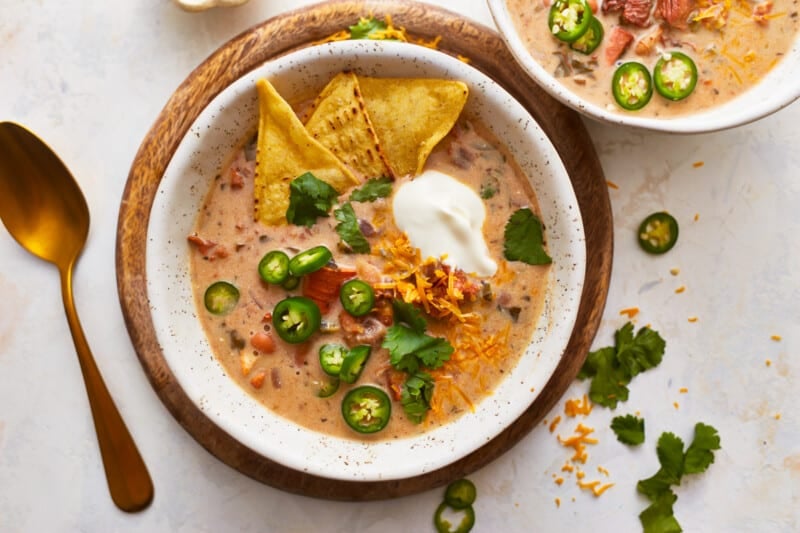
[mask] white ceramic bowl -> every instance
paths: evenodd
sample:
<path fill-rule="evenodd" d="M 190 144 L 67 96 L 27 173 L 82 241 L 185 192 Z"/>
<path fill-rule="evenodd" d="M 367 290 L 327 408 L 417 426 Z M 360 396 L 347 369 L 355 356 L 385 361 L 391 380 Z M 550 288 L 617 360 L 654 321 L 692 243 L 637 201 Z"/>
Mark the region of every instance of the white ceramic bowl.
<path fill-rule="evenodd" d="M 738 97 L 724 104 L 699 113 L 671 118 L 652 118 L 614 112 L 590 102 L 566 87 L 540 65 L 529 52 L 516 28 L 506 0 L 487 0 L 490 10 L 500 33 L 516 60 L 532 79 L 555 98 L 588 117 L 605 122 L 659 131 L 679 133 L 696 133 L 716 131 L 741 125 L 754 121 L 781 109 L 800 97 L 800 78 L 797 74 L 800 69 L 800 39 L 796 39 L 789 53 L 756 85 Z"/>
<path fill-rule="evenodd" d="M 236 81 L 212 100 L 191 127 L 172 158 L 155 197 L 148 229 L 146 272 L 147 288 L 153 322 L 166 362 L 189 398 L 218 426 L 255 452 L 293 469 L 328 478 L 355 481 L 402 479 L 444 467 L 484 445 L 519 417 L 543 389 L 562 356 L 575 323 L 585 272 L 585 242 L 578 204 L 565 169 L 551 143 L 527 111 L 500 86 L 469 65 L 443 53 L 404 43 L 365 41 L 343 41 L 306 48 L 272 60 Z M 373 76 L 453 78 L 466 82 L 471 89 L 466 111 L 482 119 L 509 148 L 537 191 L 553 264 L 548 282 L 545 308 L 527 352 L 495 393 L 457 421 L 418 437 L 373 443 L 336 438 L 310 431 L 270 412 L 232 381 L 212 354 L 195 312 L 188 265 L 189 251 L 185 244 L 209 184 L 231 152 L 257 124 L 256 79 L 267 76 L 280 93 L 287 96 L 311 89 L 318 91 L 335 73 L 347 69 Z"/>

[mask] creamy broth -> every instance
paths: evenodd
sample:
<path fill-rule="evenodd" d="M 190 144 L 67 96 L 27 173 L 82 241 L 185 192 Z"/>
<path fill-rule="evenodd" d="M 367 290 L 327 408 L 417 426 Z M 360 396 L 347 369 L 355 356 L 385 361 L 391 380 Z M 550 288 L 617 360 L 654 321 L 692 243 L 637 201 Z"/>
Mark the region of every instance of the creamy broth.
<path fill-rule="evenodd" d="M 421 433 L 453 420 L 491 392 L 516 363 L 527 346 L 542 309 L 548 267 L 503 261 L 504 227 L 513 211 L 525 206 L 539 213 L 534 191 L 505 148 L 480 125 L 462 118 L 429 157 L 425 167 L 449 174 L 484 197 L 487 215 L 483 230 L 486 243 L 499 268 L 494 277 L 471 280 L 481 293 L 464 310 L 476 314 L 479 331 L 470 334 L 482 353 L 460 350 L 455 338 L 468 336 L 464 328 L 452 320 L 428 318 L 428 334 L 447 338 L 457 347 L 448 364 L 432 373 L 437 377 L 432 409 L 420 425 L 410 422 L 396 398 L 392 400 L 392 417 L 386 429 L 373 435 L 360 435 L 347 426 L 341 414 L 341 402 L 346 391 L 357 385 L 373 384 L 389 392 L 395 384 L 388 352 L 377 343 L 356 385 L 342 383 L 338 391 L 327 399 L 318 397 L 319 388 L 329 379 L 321 369 L 317 352 L 324 343 L 343 342 L 342 307 L 337 299 L 323 316 L 323 330 L 301 345 L 289 345 L 274 334 L 268 315 L 278 301 L 290 294 L 284 288 L 262 282 L 256 268 L 264 253 L 280 248 L 290 255 L 317 245 L 328 246 L 338 267 L 356 269 L 359 278 L 372 282 L 386 280 L 386 257 L 399 232 L 393 222 L 390 196 L 371 203 L 352 203 L 357 216 L 369 230 L 365 232 L 372 247 L 372 254 L 347 254 L 340 249 L 335 217 L 321 218 L 310 228 L 291 225 L 268 227 L 253 220 L 253 185 L 254 151 L 251 144 L 237 151 L 211 186 L 195 224 L 190 241 L 190 266 L 198 313 L 214 355 L 236 383 L 270 410 L 312 430 L 347 438 L 390 439 Z M 236 308 L 225 316 L 215 316 L 204 309 L 203 296 L 207 286 L 218 280 L 231 281 L 242 294 Z M 270 353 L 259 352 L 250 341 L 259 331 L 271 335 L 276 348 Z M 394 193 L 410 178 L 406 177 L 393 182 Z M 291 294 L 303 294 L 300 287 Z M 349 191 L 339 199 L 345 201 Z"/>
<path fill-rule="evenodd" d="M 720 105 L 741 94 L 762 79 L 792 47 L 798 33 L 798 0 L 770 0 L 762 1 L 736 0 L 729 2 L 710 0 L 664 0 L 665 5 L 679 5 L 690 14 L 684 19 L 666 21 L 659 13 L 660 0 L 642 3 L 649 14 L 641 18 L 641 26 L 625 21 L 619 11 L 606 12 L 611 3 L 625 4 L 619 0 L 597 0 L 595 15 L 603 25 L 605 36 L 599 47 L 589 56 L 573 51 L 550 33 L 547 22 L 550 0 L 508 0 L 508 7 L 517 29 L 532 57 L 574 93 L 609 111 L 653 117 L 669 117 L 690 114 Z M 651 73 L 662 52 L 679 51 L 691 57 L 697 66 L 698 82 L 693 92 L 683 100 L 671 101 L 655 92 L 648 104 L 638 111 L 628 111 L 616 104 L 611 88 L 614 70 L 623 62 L 636 61 L 645 65 Z M 611 50 L 614 31 L 628 32 L 633 38 L 618 58 Z"/>

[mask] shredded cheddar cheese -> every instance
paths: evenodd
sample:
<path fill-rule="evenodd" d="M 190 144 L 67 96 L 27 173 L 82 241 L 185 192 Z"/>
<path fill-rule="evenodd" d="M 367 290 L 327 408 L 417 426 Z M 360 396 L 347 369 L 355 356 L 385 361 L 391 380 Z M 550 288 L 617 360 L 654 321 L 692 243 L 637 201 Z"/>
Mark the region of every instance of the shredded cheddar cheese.
<path fill-rule="evenodd" d="M 620 310 L 619 314 L 628 316 L 628 318 L 633 319 L 639 312 L 639 308 L 637 307 L 628 307 L 630 308 L 625 308 Z"/>
<path fill-rule="evenodd" d="M 614 189 L 619 189 L 619 186 L 615 183 L 609 180 L 606 180 L 606 183 L 609 188 Z"/>
<path fill-rule="evenodd" d="M 675 293 L 678 294 L 685 292 L 686 288 L 686 287 L 682 285 L 675 289 Z"/>
<path fill-rule="evenodd" d="M 679 389 L 679 392 L 683 394 L 688 393 L 688 388 L 684 387 L 683 387 Z"/>
<path fill-rule="evenodd" d="M 561 420 L 561 416 L 557 416 L 551 423 L 549 426 L 549 429 L 550 433 L 553 433 L 560 422 Z"/>
<path fill-rule="evenodd" d="M 696 316 L 691 316 L 687 319 L 689 323 L 694 323 L 698 321 L 698 317 Z"/>
<path fill-rule="evenodd" d="M 564 411 L 566 415 L 573 418 L 579 415 L 587 416 L 591 413 L 593 406 L 585 393 L 581 399 L 569 399 L 565 402 Z"/>
<path fill-rule="evenodd" d="M 704 162 L 702 161 L 697 161 L 693 163 L 693 167 L 696 168 L 700 168 L 700 167 L 704 166 Z"/>
<path fill-rule="evenodd" d="M 782 340 L 782 337 L 779 335 L 774 334 L 770 336 L 771 340 L 778 342 Z"/>

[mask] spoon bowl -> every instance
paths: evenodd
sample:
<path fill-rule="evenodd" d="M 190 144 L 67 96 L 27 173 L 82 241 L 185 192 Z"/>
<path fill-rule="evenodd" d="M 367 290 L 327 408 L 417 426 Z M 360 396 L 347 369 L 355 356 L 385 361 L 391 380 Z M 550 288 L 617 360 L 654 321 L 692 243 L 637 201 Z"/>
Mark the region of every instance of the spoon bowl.
<path fill-rule="evenodd" d="M 87 239 L 90 219 L 88 207 L 80 189 L 69 171 L 54 152 L 34 134 L 20 125 L 9 122 L 0 122 L 0 218 L 14 239 L 24 248 L 36 256 L 55 265 L 60 272 L 63 303 L 83 375 L 108 484 L 113 501 L 122 511 L 133 512 L 146 508 L 153 499 L 153 485 L 147 469 L 135 444 L 110 395 L 94 360 L 77 316 L 72 293 L 72 271 Z"/>

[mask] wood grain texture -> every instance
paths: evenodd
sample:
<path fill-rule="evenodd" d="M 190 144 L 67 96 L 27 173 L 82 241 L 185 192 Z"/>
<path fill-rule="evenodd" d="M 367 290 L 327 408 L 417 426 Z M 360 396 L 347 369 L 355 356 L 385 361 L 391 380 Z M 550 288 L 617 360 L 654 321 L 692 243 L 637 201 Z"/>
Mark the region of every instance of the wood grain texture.
<path fill-rule="evenodd" d="M 158 396 L 176 419 L 202 446 L 224 463 L 255 479 L 283 490 L 313 497 L 341 500 L 373 500 L 403 496 L 436 487 L 469 474 L 506 452 L 533 429 L 559 400 L 580 369 L 599 326 L 608 291 L 613 249 L 612 215 L 605 179 L 591 140 L 579 116 L 554 100 L 525 76 L 496 32 L 443 9 L 414 2 L 392 1 L 334 1 L 304 8 L 266 21 L 233 38 L 193 71 L 173 94 L 144 139 L 133 162 L 121 202 L 116 249 L 117 284 L 125 322 L 138 357 Z M 406 27 L 413 35 L 429 39 L 441 35 L 440 50 L 470 58 L 471 64 L 499 83 L 528 109 L 551 139 L 571 177 L 584 221 L 587 251 L 587 272 L 576 326 L 560 364 L 540 395 L 518 420 L 486 445 L 451 465 L 423 475 L 399 480 L 371 482 L 350 482 L 317 477 L 284 467 L 246 448 L 211 422 L 187 397 L 164 360 L 150 316 L 145 275 L 147 228 L 151 209 L 157 189 L 174 151 L 194 120 L 213 97 L 238 78 L 268 60 L 321 39 L 356 22 L 359 17 L 373 13 L 377 18 L 390 14 L 397 25 Z"/>

